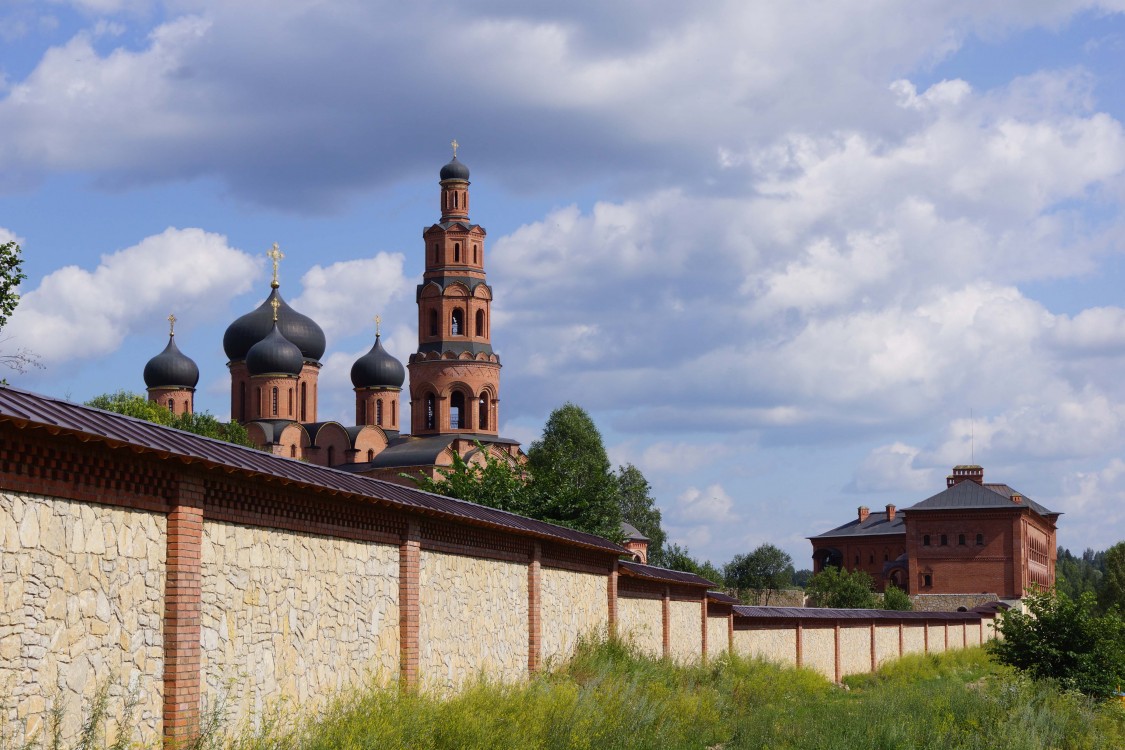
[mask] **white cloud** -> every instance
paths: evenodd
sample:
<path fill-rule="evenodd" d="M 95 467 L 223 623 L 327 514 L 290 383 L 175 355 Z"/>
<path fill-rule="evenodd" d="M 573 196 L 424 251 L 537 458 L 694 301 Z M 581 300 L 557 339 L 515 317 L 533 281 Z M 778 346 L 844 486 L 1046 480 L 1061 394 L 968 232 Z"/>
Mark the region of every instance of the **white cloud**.
<path fill-rule="evenodd" d="M 9 242 L 15 242 L 21 245 L 21 251 L 22 249 L 22 245 L 25 244 L 25 240 L 17 235 L 12 231 L 4 227 L 0 227 L 0 244 L 5 244 Z"/>
<path fill-rule="evenodd" d="M 920 468 L 916 465 L 920 450 L 900 442 L 895 443 L 878 447 L 872 450 L 859 466 L 848 490 L 860 493 L 893 491 L 907 493 L 923 493 L 935 487 L 936 474 L 932 469 Z"/>
<path fill-rule="evenodd" d="M 244 252 L 229 247 L 224 236 L 192 228 L 185 229 L 169 228 L 160 234 L 147 237 L 134 246 L 102 256 L 98 266 L 91 271 L 70 265 L 46 275 L 35 289 L 25 292 L 5 331 L 13 345 L 29 348 L 40 356 L 47 368 L 64 362 L 88 360 L 115 351 L 126 336 L 173 311 L 184 322 L 210 319 L 235 295 L 247 290 L 261 271 L 260 263 Z"/>
<path fill-rule="evenodd" d="M 737 522 L 739 518 L 735 512 L 733 500 L 722 486 L 716 483 L 702 489 L 690 487 L 678 496 L 670 514 L 674 520 L 682 524 L 693 523 L 708 525 Z"/>
<path fill-rule="evenodd" d="M 388 321 L 411 321 L 417 314 L 402 303 L 410 297 L 411 284 L 403 272 L 404 256 L 400 253 L 381 252 L 370 258 L 342 261 L 326 266 L 314 265 L 301 278 L 302 294 L 292 302 L 294 307 L 315 320 L 324 330 L 330 341 L 334 338 L 348 336 L 362 331 L 374 329 L 374 317 L 378 314 Z"/>

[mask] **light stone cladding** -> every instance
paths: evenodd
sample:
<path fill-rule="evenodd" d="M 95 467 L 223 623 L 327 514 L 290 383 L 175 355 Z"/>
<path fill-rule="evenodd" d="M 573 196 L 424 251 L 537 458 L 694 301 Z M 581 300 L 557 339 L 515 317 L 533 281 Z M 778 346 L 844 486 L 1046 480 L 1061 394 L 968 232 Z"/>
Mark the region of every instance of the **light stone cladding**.
<path fill-rule="evenodd" d="M 812 628 L 804 627 L 802 631 L 802 666 L 817 671 L 831 680 L 835 680 L 835 636 L 833 628 Z"/>
<path fill-rule="evenodd" d="M 858 673 L 869 673 L 871 669 L 871 629 L 869 625 L 862 626 L 844 626 L 840 628 L 840 664 L 841 676 Z"/>
<path fill-rule="evenodd" d="M 606 598 L 606 576 L 542 567 L 540 577 L 540 600 L 542 631 L 542 655 L 544 662 L 565 660 L 571 655 L 579 638 L 605 635 L 608 625 L 608 610 Z"/>
<path fill-rule="evenodd" d="M 877 667 L 899 658 L 899 629 L 898 624 L 892 625 L 876 625 L 875 652 Z"/>
<path fill-rule="evenodd" d="M 939 624 L 927 623 L 928 633 L 928 653 L 940 653 L 945 651 L 945 628 L 943 624 Z"/>
<path fill-rule="evenodd" d="M 663 602 L 658 599 L 619 597 L 618 602 L 618 620 L 617 625 L 619 636 L 629 640 L 643 652 L 658 658 L 663 655 L 663 636 L 662 632 L 663 612 Z"/>
<path fill-rule="evenodd" d="M 926 651 L 925 640 L 925 624 L 911 625 L 903 625 L 903 647 L 902 651 L 903 655 L 910 653 L 923 653 Z"/>
<path fill-rule="evenodd" d="M 729 647 L 728 617 L 721 617 L 709 616 L 707 619 L 707 636 L 708 656 L 711 657 L 726 653 Z"/>
<path fill-rule="evenodd" d="M 797 630 L 791 626 L 784 628 L 770 628 L 758 630 L 734 630 L 734 642 L 735 654 L 758 658 L 778 664 L 796 666 L 796 648 Z"/>
<path fill-rule="evenodd" d="M 981 627 L 976 623 L 972 623 L 965 626 L 966 643 L 966 647 L 980 646 Z"/>
<path fill-rule="evenodd" d="M 510 682 L 526 677 L 528 660 L 528 566 L 523 564 L 453 555 L 423 550 L 419 557 L 419 620 L 418 631 L 420 684 L 425 689 L 454 689 L 479 676 Z"/>
<path fill-rule="evenodd" d="M 101 683 L 113 677 L 108 708 L 110 742 L 116 735 L 128 690 L 136 689 L 138 702 L 130 722 L 136 739 L 160 735 L 163 695 L 163 645 L 162 632 L 166 520 L 163 515 L 101 506 L 30 494 L 0 492 L 0 685 L 8 694 L 4 714 L 0 714 L 0 731 L 16 732 L 17 738 L 45 731 L 46 710 L 57 699 L 62 699 L 65 711 L 61 737 L 68 747 L 80 732 L 81 706 L 88 703 Z"/>
<path fill-rule="evenodd" d="M 385 683 L 397 678 L 399 650 L 398 547 L 389 545 L 365 543 L 308 534 L 206 521 L 203 526 L 201 553 L 202 582 L 201 641 L 202 698 L 205 706 L 224 700 L 234 726 L 246 721 L 256 724 L 264 714 L 285 701 L 312 709 L 343 687 L 375 681 Z"/>
<path fill-rule="evenodd" d="M 698 601 L 680 601 L 672 600 L 669 605 L 669 640 L 670 656 L 677 662 L 686 663 L 699 660 L 702 655 L 702 603 Z"/>

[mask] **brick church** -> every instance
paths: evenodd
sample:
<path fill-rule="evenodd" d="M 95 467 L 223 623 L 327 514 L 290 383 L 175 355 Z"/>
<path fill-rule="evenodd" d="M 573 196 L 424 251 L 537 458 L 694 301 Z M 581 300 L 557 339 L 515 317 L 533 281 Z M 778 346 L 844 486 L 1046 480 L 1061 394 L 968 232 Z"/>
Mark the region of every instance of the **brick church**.
<path fill-rule="evenodd" d="M 946 490 L 902 510 L 888 504 L 884 512 L 872 512 L 861 506 L 856 519 L 812 538 L 814 573 L 831 566 L 868 572 L 881 592 L 889 583 L 911 594 L 950 594 L 991 593 L 1007 599 L 1023 597 L 1033 586 L 1049 588 L 1055 584 L 1056 526 L 1059 513 L 1049 510 L 1006 484 L 984 483 L 984 469 L 977 465 L 958 465 L 948 477 Z"/>
<path fill-rule="evenodd" d="M 355 397 L 355 425 L 318 420 L 318 378 L 326 345 L 324 332 L 313 320 L 290 307 L 281 296 L 278 269 L 282 255 L 276 244 L 268 254 L 274 264 L 271 290 L 260 306 L 229 324 L 223 342 L 231 377 L 231 419 L 242 423 L 257 446 L 270 453 L 401 483 L 401 473 L 435 475 L 437 468 L 450 465 L 455 454 L 471 462 L 483 462 L 482 451 L 515 464 L 523 459 L 518 443 L 498 436 L 500 359 L 492 350 L 490 335 L 492 291 L 485 274 L 485 229 L 469 220 L 469 169 L 457 159 L 455 141 L 453 159 L 440 169 L 440 220 L 423 231 L 425 270 L 417 291 L 418 347 L 405 366 L 382 347 L 378 325 L 373 347 L 350 368 Z M 191 412 L 199 373 L 197 365 L 176 347 L 173 327 L 166 349 L 148 362 L 143 372 L 149 399 L 179 413 Z M 400 431 L 403 407 L 410 409 L 411 434 Z M 409 370 L 409 401 L 404 406 L 399 399 Z"/>

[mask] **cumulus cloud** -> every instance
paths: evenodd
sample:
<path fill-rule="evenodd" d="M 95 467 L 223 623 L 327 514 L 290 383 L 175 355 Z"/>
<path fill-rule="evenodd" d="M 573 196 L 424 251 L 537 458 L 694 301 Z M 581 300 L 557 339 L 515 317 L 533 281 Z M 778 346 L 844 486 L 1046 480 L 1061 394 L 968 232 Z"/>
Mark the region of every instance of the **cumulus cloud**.
<path fill-rule="evenodd" d="M 872 450 L 857 469 L 854 478 L 847 488 L 848 491 L 859 493 L 892 491 L 913 493 L 926 491 L 935 488 L 935 473 L 932 469 L 920 468 L 915 464 L 921 450 L 900 442 L 888 445 L 880 446 Z"/>
<path fill-rule="evenodd" d="M 224 236 L 193 228 L 169 228 L 162 233 L 148 237 L 132 247 L 103 255 L 93 271 L 70 265 L 46 275 L 35 288 L 25 292 L 5 332 L 13 344 L 33 350 L 47 367 L 64 362 L 86 360 L 111 353 L 120 345 L 125 336 L 138 331 L 152 319 L 174 312 L 183 320 L 211 318 L 216 310 L 224 310 L 230 297 L 245 291 L 261 272 L 261 263 L 247 254 L 229 246 Z"/>
<path fill-rule="evenodd" d="M 294 307 L 315 320 L 324 329 L 330 343 L 334 337 L 348 336 L 364 330 L 374 330 L 374 316 L 379 315 L 389 321 L 411 321 L 417 314 L 402 302 L 413 302 L 408 293 L 412 287 L 403 270 L 404 256 L 400 253 L 388 253 L 380 252 L 373 257 L 333 263 L 327 266 L 315 265 L 302 275 L 302 293 L 293 302 Z"/>

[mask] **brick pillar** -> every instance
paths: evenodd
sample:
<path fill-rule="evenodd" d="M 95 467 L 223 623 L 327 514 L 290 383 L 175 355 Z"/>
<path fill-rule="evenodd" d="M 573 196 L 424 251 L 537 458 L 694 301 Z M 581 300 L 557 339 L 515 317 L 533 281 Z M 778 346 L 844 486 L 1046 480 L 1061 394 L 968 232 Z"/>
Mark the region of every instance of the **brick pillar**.
<path fill-rule="evenodd" d="M 924 644 L 924 653 L 929 654 L 929 638 L 930 622 L 923 622 Z"/>
<path fill-rule="evenodd" d="M 948 620 L 944 624 L 944 650 L 947 651 L 949 650 L 949 629 Z"/>
<path fill-rule="evenodd" d="M 901 618 L 898 623 L 898 645 L 899 659 L 904 655 L 904 626 Z"/>
<path fill-rule="evenodd" d="M 796 622 L 796 642 L 795 646 L 796 656 L 796 666 L 799 668 L 803 666 L 802 640 L 803 634 L 803 629 L 801 621 L 799 618 Z"/>
<path fill-rule="evenodd" d="M 618 561 L 614 560 L 610 574 L 607 580 L 608 629 L 610 638 L 616 638 L 618 635 L 617 629 L 618 617 Z"/>
<path fill-rule="evenodd" d="M 701 603 L 701 657 L 705 660 L 708 653 L 708 622 L 707 601 L 706 592 L 704 592 Z"/>
<path fill-rule="evenodd" d="M 877 669 L 876 621 L 872 621 L 870 628 L 870 641 L 871 663 L 871 672 L 874 673 Z"/>
<path fill-rule="evenodd" d="M 542 654 L 541 633 L 541 543 L 534 543 L 528 570 L 528 667 L 530 674 L 540 670 Z"/>
<path fill-rule="evenodd" d="M 841 656 L 840 633 L 840 622 L 836 619 L 834 626 L 834 667 L 835 677 L 834 681 L 838 683 L 841 681 Z"/>
<path fill-rule="evenodd" d="M 165 601 L 164 612 L 164 678 L 163 731 L 165 747 L 178 747 L 190 743 L 198 734 L 201 703 L 201 577 L 200 558 L 203 517 L 203 485 L 196 480 L 184 478 L 180 481 L 177 494 L 167 519 Z"/>
<path fill-rule="evenodd" d="M 665 585 L 663 594 L 662 607 L 662 626 L 663 654 L 667 659 L 670 655 L 670 587 Z"/>
<path fill-rule="evenodd" d="M 732 655 L 735 653 L 734 644 L 734 620 L 733 605 L 727 619 L 728 641 L 728 653 Z"/>
<path fill-rule="evenodd" d="M 400 684 L 406 688 L 415 688 L 418 682 L 419 654 L 418 636 L 420 607 L 419 600 L 420 551 L 420 532 L 418 522 L 412 519 L 408 524 L 406 532 L 400 546 L 399 577 L 400 639 Z"/>

